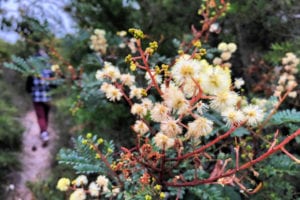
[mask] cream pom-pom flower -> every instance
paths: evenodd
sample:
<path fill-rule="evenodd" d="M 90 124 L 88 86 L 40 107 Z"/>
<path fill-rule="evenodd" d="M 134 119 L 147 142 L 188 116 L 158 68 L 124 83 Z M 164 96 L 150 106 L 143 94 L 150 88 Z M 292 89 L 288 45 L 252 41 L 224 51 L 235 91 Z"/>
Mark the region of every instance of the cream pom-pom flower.
<path fill-rule="evenodd" d="M 238 125 L 244 121 L 245 119 L 244 113 L 240 110 L 238 110 L 234 108 L 230 108 L 226 110 L 221 113 L 221 114 L 223 117 L 224 121 L 226 121 L 226 125 L 230 127 L 232 125 Z"/>
<path fill-rule="evenodd" d="M 217 48 L 219 49 L 217 50 L 223 51 L 223 52 L 228 50 L 228 46 L 227 43 L 223 42 L 222 42 L 220 43 L 219 43 Z"/>
<path fill-rule="evenodd" d="M 186 137 L 189 138 L 193 137 L 191 138 L 197 139 L 201 136 L 205 136 L 209 134 L 213 129 L 213 123 L 212 121 L 207 119 L 208 118 L 200 117 L 199 117 L 192 122 L 188 123 L 188 130 L 186 134 Z"/>
<path fill-rule="evenodd" d="M 160 132 L 156 134 L 153 139 L 157 147 L 159 147 L 161 149 L 166 149 L 170 148 L 174 146 L 175 140 L 173 138 L 169 138 L 169 137 Z"/>
<path fill-rule="evenodd" d="M 114 82 L 118 79 L 119 79 L 121 75 L 119 69 L 116 67 L 111 64 L 113 63 L 108 62 L 104 62 L 104 66 L 103 69 L 99 70 L 97 70 L 96 75 L 95 74 L 97 80 L 109 79 L 113 82 Z"/>
<path fill-rule="evenodd" d="M 96 184 L 101 188 L 104 189 L 102 188 L 107 188 L 108 186 L 109 180 L 110 179 L 106 178 L 107 177 L 103 175 L 99 175 L 96 180 Z"/>
<path fill-rule="evenodd" d="M 238 94 L 232 91 L 224 91 L 216 94 L 216 96 L 212 99 L 210 103 L 210 107 L 219 112 L 221 112 L 231 107 L 234 107 L 237 103 L 240 98 Z"/>
<path fill-rule="evenodd" d="M 130 86 L 130 95 L 129 93 L 130 98 L 132 98 L 136 97 L 137 99 L 141 99 L 143 96 L 143 88 L 137 88 L 136 86 L 132 86 L 131 88 Z"/>
<path fill-rule="evenodd" d="M 76 189 L 70 196 L 69 200 L 85 200 L 86 198 L 86 194 L 84 190 L 82 189 Z"/>
<path fill-rule="evenodd" d="M 84 175 L 79 175 L 74 181 L 76 186 L 80 186 L 85 185 L 88 183 L 88 180 L 86 176 Z"/>
<path fill-rule="evenodd" d="M 227 52 L 223 52 L 220 56 L 223 61 L 228 61 L 231 57 L 232 54 L 230 52 L 226 51 Z"/>
<path fill-rule="evenodd" d="M 202 66 L 200 62 L 197 60 L 189 58 L 188 54 L 187 56 L 183 56 L 178 59 L 172 68 L 171 73 L 175 82 L 180 85 L 186 80 L 196 76 L 198 75 L 200 71 Z"/>
<path fill-rule="evenodd" d="M 205 93 L 214 95 L 220 92 L 225 91 L 229 91 L 231 84 L 231 77 L 230 70 L 227 68 L 223 68 L 219 66 L 215 66 L 217 67 L 211 67 L 206 70 L 206 73 L 202 73 L 198 76 L 200 76 L 200 83 L 201 87 Z"/>
<path fill-rule="evenodd" d="M 176 120 L 172 119 L 168 119 L 170 120 L 162 121 L 160 127 L 161 132 L 170 137 L 177 137 L 175 136 L 179 134 L 182 133 L 182 128 L 177 124 Z"/>
<path fill-rule="evenodd" d="M 234 43 L 228 43 L 227 47 L 229 52 L 232 53 L 236 51 L 237 49 L 237 45 Z"/>
<path fill-rule="evenodd" d="M 169 116 L 170 109 L 166 106 L 160 103 L 156 103 L 153 108 L 150 112 L 151 112 L 151 119 L 156 122 L 160 122 L 166 120 Z"/>
<path fill-rule="evenodd" d="M 147 125 L 141 120 L 137 120 L 133 127 L 133 130 L 137 133 L 143 135 L 149 131 L 149 129 Z"/>
<path fill-rule="evenodd" d="M 147 112 L 147 108 L 141 104 L 136 103 L 132 105 L 131 109 L 131 113 L 135 115 L 137 115 L 142 118 L 145 116 L 146 116 Z"/>
<path fill-rule="evenodd" d="M 170 86 L 170 87 L 165 89 L 163 96 L 164 101 L 168 108 L 175 110 L 173 111 L 178 111 L 178 114 L 182 114 L 184 112 L 188 109 L 189 104 L 183 93 L 178 87 L 174 86 Z"/>
<path fill-rule="evenodd" d="M 120 79 L 123 84 L 130 87 L 131 86 L 135 83 L 135 76 L 134 76 L 130 74 L 121 74 Z"/>
<path fill-rule="evenodd" d="M 57 181 L 57 185 L 56 188 L 61 191 L 67 191 L 69 189 L 70 183 L 70 179 L 66 178 L 60 178 L 58 182 Z"/>
<path fill-rule="evenodd" d="M 141 105 L 142 104 L 147 110 L 151 110 L 153 107 L 153 105 L 152 101 L 148 98 L 144 98 L 143 97 Z"/>
<path fill-rule="evenodd" d="M 245 82 L 242 78 L 235 78 L 234 85 L 236 89 L 240 89 L 242 85 L 243 86 L 245 83 Z"/>
<path fill-rule="evenodd" d="M 256 105 L 254 105 L 250 104 L 242 109 L 243 112 L 247 121 L 247 125 L 252 126 L 257 126 L 264 118 L 264 113 L 262 109 L 261 109 Z"/>
<path fill-rule="evenodd" d="M 122 95 L 121 91 L 117 88 L 114 86 L 112 85 L 108 87 L 106 91 L 106 96 L 108 100 L 113 101 L 113 102 L 117 100 L 118 102 L 121 99 Z"/>
<path fill-rule="evenodd" d="M 96 182 L 91 182 L 88 189 L 89 189 L 89 192 L 92 197 L 98 197 L 100 192 L 100 188 Z"/>

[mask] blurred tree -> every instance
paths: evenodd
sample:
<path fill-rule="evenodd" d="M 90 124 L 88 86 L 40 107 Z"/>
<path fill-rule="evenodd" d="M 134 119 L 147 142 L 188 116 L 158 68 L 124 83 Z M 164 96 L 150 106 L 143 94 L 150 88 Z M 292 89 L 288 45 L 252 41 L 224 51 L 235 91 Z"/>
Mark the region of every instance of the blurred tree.
<path fill-rule="evenodd" d="M 196 14 L 201 2 L 199 1 L 194 1 L 190 2 L 188 7 L 184 1 L 169 0 L 137 1 L 129 1 L 119 0 L 105 0 L 101 1 L 93 0 L 89 1 L 81 0 L 75 0 L 65 9 L 71 13 L 80 27 L 90 29 L 101 28 L 114 33 L 121 30 L 127 30 L 130 28 L 134 27 L 142 29 L 146 33 L 151 34 L 152 39 L 159 40 L 169 43 L 163 51 L 168 54 L 173 47 L 171 42 L 174 37 L 182 37 L 183 33 L 190 32 L 191 26 L 193 24 L 198 25 L 199 23 L 200 17 Z"/>
<path fill-rule="evenodd" d="M 222 36 L 228 40 L 235 40 L 238 44 L 240 51 L 243 66 L 248 66 L 251 61 L 251 55 L 263 53 L 270 50 L 273 43 L 299 40 L 300 30 L 299 10 L 300 6 L 300 2 L 296 0 L 275 0 L 271 1 L 265 0 L 251 0 L 247 1 L 239 0 L 231 0 L 231 11 L 224 21 L 224 28 Z"/>

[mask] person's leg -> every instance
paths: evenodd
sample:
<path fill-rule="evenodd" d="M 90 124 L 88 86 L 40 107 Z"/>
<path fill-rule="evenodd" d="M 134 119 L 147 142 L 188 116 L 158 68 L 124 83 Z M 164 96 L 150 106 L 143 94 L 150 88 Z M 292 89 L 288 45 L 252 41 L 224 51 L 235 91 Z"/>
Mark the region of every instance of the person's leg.
<path fill-rule="evenodd" d="M 45 116 L 46 128 L 47 130 L 48 127 L 49 117 L 50 107 L 51 109 L 50 104 L 51 103 L 46 103 L 48 102 L 44 103 L 43 104 Z"/>
<path fill-rule="evenodd" d="M 47 126 L 46 115 L 43 103 L 41 102 L 33 102 L 34 108 L 36 113 L 37 119 L 40 129 L 40 133 L 41 133 L 47 130 Z"/>
<path fill-rule="evenodd" d="M 47 131 L 48 121 L 47 117 L 48 119 L 49 106 L 42 102 L 34 102 L 34 107 L 36 112 L 37 118 L 38 123 L 40 127 L 40 137 L 43 143 L 43 147 L 46 147 L 49 140 L 49 134 Z"/>

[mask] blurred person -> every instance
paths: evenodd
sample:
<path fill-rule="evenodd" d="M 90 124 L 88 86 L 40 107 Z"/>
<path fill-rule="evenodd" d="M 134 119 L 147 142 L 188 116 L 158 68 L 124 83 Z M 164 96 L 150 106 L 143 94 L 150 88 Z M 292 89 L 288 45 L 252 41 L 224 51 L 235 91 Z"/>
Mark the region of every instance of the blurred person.
<path fill-rule="evenodd" d="M 49 80 L 53 80 L 54 78 L 54 72 L 49 69 L 45 68 L 43 69 L 42 69 L 39 75 L 31 76 L 28 77 L 26 81 L 26 88 L 27 92 L 31 94 L 34 109 L 37 117 L 37 121 L 40 128 L 40 138 L 43 142 L 43 146 L 47 146 L 47 144 L 49 140 L 50 139 L 48 130 L 49 116 L 49 112 L 51 107 L 50 103 L 51 99 L 50 90 L 54 86 L 50 84 Z"/>

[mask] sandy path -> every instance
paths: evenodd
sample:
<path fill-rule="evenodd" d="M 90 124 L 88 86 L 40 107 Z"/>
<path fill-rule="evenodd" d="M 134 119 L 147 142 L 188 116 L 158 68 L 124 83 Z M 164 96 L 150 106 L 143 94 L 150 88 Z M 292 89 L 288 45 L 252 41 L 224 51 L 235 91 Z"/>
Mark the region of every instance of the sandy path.
<path fill-rule="evenodd" d="M 22 171 L 17 174 L 16 173 L 15 188 L 11 193 L 10 200 L 36 200 L 31 192 L 26 186 L 26 182 L 37 182 L 42 180 L 46 178 L 50 172 L 53 156 L 51 153 L 54 146 L 54 142 L 57 138 L 57 136 L 51 125 L 48 129 L 50 134 L 50 139 L 49 143 L 47 147 L 42 147 L 42 143 L 39 137 L 39 125 L 38 127 L 36 116 L 34 111 L 29 111 L 22 119 L 22 123 L 25 128 L 25 132 L 23 134 L 23 144 L 22 153 L 20 154 L 20 158 L 22 165 Z"/>

